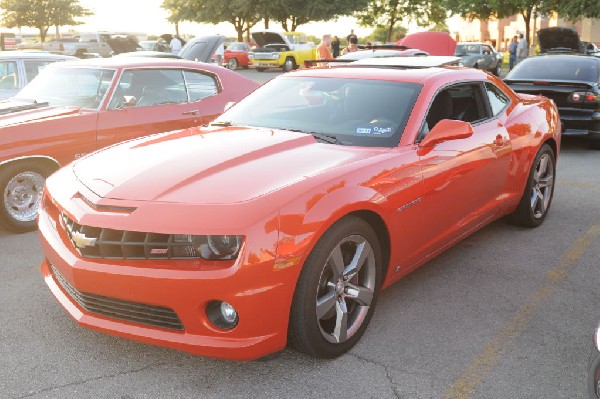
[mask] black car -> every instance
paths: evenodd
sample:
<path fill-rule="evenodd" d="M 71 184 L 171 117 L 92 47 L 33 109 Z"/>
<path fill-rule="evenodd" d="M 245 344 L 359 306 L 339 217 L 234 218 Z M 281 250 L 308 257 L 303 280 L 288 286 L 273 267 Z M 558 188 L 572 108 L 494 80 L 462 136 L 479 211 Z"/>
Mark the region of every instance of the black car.
<path fill-rule="evenodd" d="M 558 107 L 564 135 L 576 135 L 589 137 L 592 148 L 600 150 L 600 58 L 589 55 L 584 49 L 577 33 L 571 29 L 559 27 L 540 29 L 538 33 L 541 55 L 527 58 L 520 62 L 513 70 L 509 72 L 504 81 L 516 92 L 528 94 L 541 95 L 552 99 Z"/>
<path fill-rule="evenodd" d="M 552 99 L 557 105 L 563 127 L 563 135 L 577 135 L 589 137 L 592 148 L 600 150 L 600 58 L 584 55 L 555 53 L 556 54 L 531 57 L 522 61 L 508 74 L 504 80 L 512 89 L 519 93 L 542 95 Z"/>

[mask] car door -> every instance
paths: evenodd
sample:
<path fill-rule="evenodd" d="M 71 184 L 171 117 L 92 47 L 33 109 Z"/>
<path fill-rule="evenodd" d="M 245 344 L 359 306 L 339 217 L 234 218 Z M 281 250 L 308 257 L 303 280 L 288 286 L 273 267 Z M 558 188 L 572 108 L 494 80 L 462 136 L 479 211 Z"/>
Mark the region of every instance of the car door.
<path fill-rule="evenodd" d="M 484 62 L 484 68 L 481 69 L 491 70 L 494 68 L 496 61 L 495 54 L 491 46 L 489 45 L 482 45 L 482 49 Z"/>
<path fill-rule="evenodd" d="M 446 141 L 420 151 L 420 162 L 423 178 L 423 194 L 420 205 L 423 216 L 419 228 L 414 230 L 416 246 L 414 254 L 408 263 L 418 262 L 442 249 L 498 214 L 503 196 L 507 189 L 507 185 L 511 148 L 508 133 L 499 118 L 503 113 L 496 108 L 496 115 L 491 110 L 487 93 L 482 82 L 466 82 L 445 88 L 438 92 L 432 103 L 423 126 L 424 131 L 420 138 L 426 136 L 428 127 L 433 126 L 442 119 L 455 119 L 472 123 L 473 134 L 467 138 Z"/>
<path fill-rule="evenodd" d="M 220 89 L 216 76 L 199 71 L 174 68 L 143 68 L 141 69 L 128 69 L 123 72 L 106 109 L 100 113 L 98 124 L 98 146 L 102 147 L 118 142 L 151 134 L 197 126 L 211 120 L 223 111 L 223 105 L 218 97 Z"/>

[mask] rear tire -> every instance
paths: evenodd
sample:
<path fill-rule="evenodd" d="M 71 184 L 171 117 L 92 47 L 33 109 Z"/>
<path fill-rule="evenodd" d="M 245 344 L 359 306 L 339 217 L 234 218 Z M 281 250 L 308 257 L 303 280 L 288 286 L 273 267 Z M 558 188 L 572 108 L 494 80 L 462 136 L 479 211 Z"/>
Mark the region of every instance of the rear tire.
<path fill-rule="evenodd" d="M 542 224 L 547 215 L 552 200 L 553 194 L 556 170 L 555 167 L 555 156 L 553 150 L 548 144 L 544 144 L 535 156 L 527 181 L 523 195 L 516 211 L 509 216 L 509 221 L 514 224 L 526 227 L 537 227 Z"/>
<path fill-rule="evenodd" d="M 238 62 L 236 58 L 230 58 L 227 64 L 228 68 L 228 69 L 233 70 L 235 71 L 238 67 Z"/>
<path fill-rule="evenodd" d="M 0 189 L 3 195 L 0 201 L 0 223 L 6 228 L 12 231 L 20 233 L 35 230 L 36 228 L 36 221 L 45 181 L 50 173 L 45 169 L 33 163 L 17 163 L 6 166 L 0 170 Z"/>
<path fill-rule="evenodd" d="M 360 218 L 349 216 L 335 223 L 319 240 L 307 258 L 297 283 L 291 310 L 288 334 L 290 343 L 299 351 L 320 358 L 333 358 L 344 354 L 356 344 L 366 329 L 375 308 L 381 283 L 383 267 L 380 246 L 375 233 L 369 224 Z"/>

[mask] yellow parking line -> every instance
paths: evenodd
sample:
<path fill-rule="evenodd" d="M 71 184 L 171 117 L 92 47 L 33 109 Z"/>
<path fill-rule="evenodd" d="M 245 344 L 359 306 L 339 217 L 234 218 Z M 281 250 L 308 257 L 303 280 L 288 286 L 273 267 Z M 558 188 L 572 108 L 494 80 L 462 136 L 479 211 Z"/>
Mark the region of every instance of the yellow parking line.
<path fill-rule="evenodd" d="M 571 187 L 589 188 L 600 189 L 600 184 L 592 183 L 583 183 L 573 182 L 561 180 L 557 180 L 556 184 L 560 185 L 573 186 Z"/>
<path fill-rule="evenodd" d="M 500 360 L 506 347 L 514 341 L 526 328 L 541 306 L 545 304 L 563 280 L 567 277 L 568 273 L 600 234 L 600 223 L 592 226 L 584 235 L 579 238 L 563 256 L 559 264 L 547 274 L 542 284 L 521 308 L 517 311 L 512 319 L 492 340 L 483 350 L 482 352 L 473 358 L 468 368 L 460 377 L 456 379 L 444 393 L 444 399 L 465 399 L 470 398 L 481 383 L 485 380 L 486 376 L 497 364 Z"/>

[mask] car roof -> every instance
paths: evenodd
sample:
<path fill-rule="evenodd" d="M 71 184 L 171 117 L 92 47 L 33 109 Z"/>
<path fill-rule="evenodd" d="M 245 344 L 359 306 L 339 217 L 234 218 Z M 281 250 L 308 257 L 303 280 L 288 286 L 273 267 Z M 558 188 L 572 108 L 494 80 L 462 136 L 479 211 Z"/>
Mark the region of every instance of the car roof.
<path fill-rule="evenodd" d="M 124 68 L 147 67 L 183 67 L 196 68 L 200 67 L 211 70 L 218 68 L 209 64 L 181 59 L 167 58 L 139 57 L 135 57 L 130 57 L 95 58 L 68 61 L 60 64 L 60 67 L 74 67 L 78 66 L 83 67 L 112 68 Z"/>
<path fill-rule="evenodd" d="M 0 59 L 38 59 L 42 58 L 52 60 L 64 60 L 71 59 L 75 60 L 77 58 L 75 57 L 51 53 L 47 52 L 38 50 L 18 50 L 14 51 L 0 51 Z"/>
<path fill-rule="evenodd" d="M 283 76 L 339 78 L 349 78 L 371 80 L 383 80 L 412 83 L 422 84 L 431 78 L 438 77 L 450 80 L 458 81 L 463 80 L 487 80 L 489 76 L 486 72 L 472 68 L 456 67 L 411 68 L 407 69 L 394 67 L 384 67 L 364 66 L 358 65 L 352 66 L 351 65 L 338 67 L 321 67 L 298 70 Z"/>

